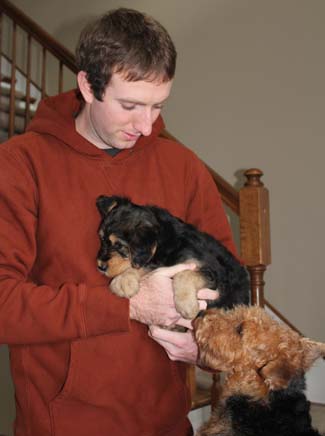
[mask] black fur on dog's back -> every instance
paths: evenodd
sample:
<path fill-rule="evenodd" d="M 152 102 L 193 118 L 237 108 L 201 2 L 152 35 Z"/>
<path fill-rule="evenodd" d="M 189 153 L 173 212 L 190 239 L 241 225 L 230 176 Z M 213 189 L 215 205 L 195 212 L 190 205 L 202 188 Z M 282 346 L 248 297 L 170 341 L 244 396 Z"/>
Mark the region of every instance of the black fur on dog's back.
<path fill-rule="evenodd" d="M 217 307 L 230 308 L 238 304 L 249 304 L 249 281 L 247 271 L 227 248 L 209 234 L 199 231 L 196 227 L 173 216 L 165 209 L 152 205 L 141 206 L 133 203 L 125 197 L 108 197 L 102 196 L 97 199 L 97 206 L 103 217 L 100 228 L 105 234 L 113 234 L 128 242 L 133 256 L 133 263 L 135 267 L 151 270 L 164 266 L 170 266 L 192 260 L 196 260 L 200 265 L 199 270 L 206 280 L 207 286 L 212 289 L 218 289 L 221 298 L 209 304 L 209 307 Z M 104 236 L 99 254 L 99 258 L 104 256 L 105 249 Z M 152 256 L 152 249 L 155 244 L 155 250 Z"/>
<path fill-rule="evenodd" d="M 268 405 L 262 402 L 254 401 L 250 398 L 245 396 L 233 396 L 227 399 L 225 413 L 229 414 L 232 424 L 232 428 L 237 430 L 232 434 L 243 436 L 259 435 L 266 436 L 321 436 L 319 432 L 312 427 L 310 411 L 310 403 L 307 399 L 303 391 L 305 387 L 304 376 L 302 376 L 292 380 L 287 388 L 270 392 Z"/>
<path fill-rule="evenodd" d="M 150 263 L 156 268 L 163 265 L 169 266 L 192 259 L 198 260 L 201 264 L 200 270 L 206 278 L 210 288 L 214 289 L 218 288 L 221 297 L 215 302 L 210 304 L 209 307 L 217 307 L 230 308 L 237 304 L 248 304 L 249 300 L 249 282 L 246 270 L 232 254 L 227 248 L 209 234 L 200 231 L 195 227 L 171 215 L 167 210 L 153 206 L 149 207 L 160 225 L 160 232 L 158 236 L 158 244 L 156 252 Z"/>

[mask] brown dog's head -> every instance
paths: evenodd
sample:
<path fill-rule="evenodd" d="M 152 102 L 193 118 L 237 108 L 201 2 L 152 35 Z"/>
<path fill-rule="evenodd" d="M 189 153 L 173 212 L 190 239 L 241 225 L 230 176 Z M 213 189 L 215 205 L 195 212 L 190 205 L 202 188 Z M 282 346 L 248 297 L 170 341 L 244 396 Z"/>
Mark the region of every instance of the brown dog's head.
<path fill-rule="evenodd" d="M 199 348 L 200 364 L 213 370 L 224 371 L 230 376 L 228 390 L 258 398 L 266 397 L 271 390 L 285 389 L 293 378 L 303 374 L 314 362 L 317 358 L 325 356 L 325 345 L 302 337 L 291 329 L 271 318 L 262 308 L 255 306 L 248 307 L 244 306 L 239 306 L 231 310 L 211 309 L 205 312 L 194 321 L 194 333 Z"/>
<path fill-rule="evenodd" d="M 127 198 L 115 196 L 109 197 L 105 196 L 101 196 L 97 198 L 96 204 L 102 218 L 98 233 L 100 238 L 100 248 L 97 257 L 98 268 L 101 272 L 109 277 L 114 277 L 130 267 L 135 268 L 140 268 L 145 267 L 152 258 L 156 249 L 159 226 L 155 217 L 149 207 L 139 206 L 134 204 Z"/>

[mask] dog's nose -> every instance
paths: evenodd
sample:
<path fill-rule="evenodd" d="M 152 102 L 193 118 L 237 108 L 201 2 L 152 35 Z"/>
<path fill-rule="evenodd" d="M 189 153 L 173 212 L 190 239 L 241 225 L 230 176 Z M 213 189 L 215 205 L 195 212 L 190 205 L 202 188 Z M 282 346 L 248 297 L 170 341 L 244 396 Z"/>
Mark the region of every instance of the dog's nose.
<path fill-rule="evenodd" d="M 199 319 L 204 317 L 205 315 L 205 310 L 200 310 L 196 317 L 193 319 L 191 323 L 194 329 L 195 329 L 197 322 Z"/>
<path fill-rule="evenodd" d="M 99 271 L 104 272 L 107 270 L 107 265 L 102 263 L 98 263 L 98 266 L 97 267 Z"/>

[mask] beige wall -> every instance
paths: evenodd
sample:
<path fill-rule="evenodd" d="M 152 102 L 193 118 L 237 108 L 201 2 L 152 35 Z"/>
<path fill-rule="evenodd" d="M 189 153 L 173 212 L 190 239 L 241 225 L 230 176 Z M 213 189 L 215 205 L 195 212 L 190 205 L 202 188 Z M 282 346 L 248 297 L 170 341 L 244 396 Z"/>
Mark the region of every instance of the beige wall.
<path fill-rule="evenodd" d="M 324 47 L 325 43 L 325 0 L 319 0 L 128 0 L 95 0 L 91 2 L 87 0 L 12 0 L 70 49 L 74 48 L 78 33 L 89 18 L 117 6 L 126 6 L 145 11 L 153 15 L 167 27 L 175 41 L 179 54 L 178 70 L 172 97 L 165 111 L 165 119 L 171 132 L 195 151 L 232 184 L 238 183 L 238 170 L 259 166 L 265 173 L 264 180 L 270 191 L 271 202 L 272 264 L 267 273 L 266 295 L 293 323 L 307 335 L 325 341 L 324 316 L 325 298 L 323 272 L 324 225 L 325 209 L 323 198 L 325 147 L 325 89 L 324 85 L 325 69 Z"/>

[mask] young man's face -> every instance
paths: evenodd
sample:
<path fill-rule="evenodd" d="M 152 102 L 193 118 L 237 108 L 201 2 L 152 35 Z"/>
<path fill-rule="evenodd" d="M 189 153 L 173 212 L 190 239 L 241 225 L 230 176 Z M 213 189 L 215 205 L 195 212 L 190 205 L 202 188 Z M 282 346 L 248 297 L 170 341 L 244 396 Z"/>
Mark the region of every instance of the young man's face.
<path fill-rule="evenodd" d="M 167 99 L 171 91 L 172 81 L 162 83 L 158 82 L 137 81 L 135 82 L 126 81 L 120 74 L 113 74 L 110 82 L 106 89 L 102 102 L 95 99 L 92 93 L 88 91 L 84 92 L 83 87 L 80 83 L 79 75 L 85 73 L 81 72 L 78 76 L 79 85 L 86 102 L 85 108 L 78 117 L 76 121 L 77 131 L 89 141 L 99 148 L 110 148 L 125 149 L 133 147 L 140 135 L 147 136 L 151 134 L 153 124 L 160 114 L 163 104 Z"/>

